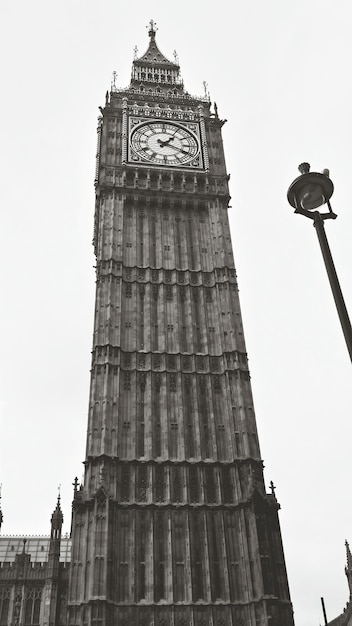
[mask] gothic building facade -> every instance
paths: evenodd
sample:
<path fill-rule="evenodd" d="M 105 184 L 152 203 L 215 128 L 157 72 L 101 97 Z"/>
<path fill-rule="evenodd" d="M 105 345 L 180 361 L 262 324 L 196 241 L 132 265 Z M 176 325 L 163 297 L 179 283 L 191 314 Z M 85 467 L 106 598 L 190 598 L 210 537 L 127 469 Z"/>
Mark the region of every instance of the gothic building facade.
<path fill-rule="evenodd" d="M 347 541 L 345 542 L 346 550 L 346 561 L 345 572 L 347 579 L 349 591 L 349 597 L 345 607 L 342 613 L 336 618 L 331 621 L 327 621 L 327 626 L 352 626 L 352 556 L 351 552 L 350 547 Z"/>
<path fill-rule="evenodd" d="M 49 537 L 40 536 L 27 538 L 10 536 L 0 536 L 0 626 L 32 626 L 47 625 L 56 626 L 66 624 L 66 614 L 71 542 L 70 538 L 61 536 L 63 517 L 59 498 L 51 519 L 51 533 Z M 0 513 L 0 529 L 2 520 Z"/>
<path fill-rule="evenodd" d="M 229 190 L 221 133 L 223 122 L 207 97 L 193 97 L 184 88 L 177 59 L 170 61 L 158 50 L 154 23 L 150 23 L 148 52 L 133 61 L 131 81 L 128 89 L 111 88 L 98 121 L 94 246 L 96 258 L 96 299 L 84 483 L 75 485 L 70 540 L 70 566 L 60 557 L 61 527 L 56 520 L 47 549 L 48 561 L 40 566 L 30 564 L 25 545 L 11 565 L 0 568 L 0 625 L 143 626 L 294 626 L 278 517 L 279 506 L 273 489 L 266 493 L 252 396 L 228 218 Z M 23 561 L 32 575 L 21 575 L 21 586 L 16 576 Z M 60 520 L 59 503 L 54 515 Z M 32 610 L 25 609 L 30 596 Z"/>

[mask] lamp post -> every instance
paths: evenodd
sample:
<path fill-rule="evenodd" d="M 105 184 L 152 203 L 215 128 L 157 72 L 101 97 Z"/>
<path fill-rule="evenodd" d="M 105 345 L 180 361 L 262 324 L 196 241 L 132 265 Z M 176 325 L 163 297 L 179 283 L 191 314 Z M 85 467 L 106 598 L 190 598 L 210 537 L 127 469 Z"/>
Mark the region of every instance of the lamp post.
<path fill-rule="evenodd" d="M 333 193 L 334 187 L 329 175 L 329 170 L 325 170 L 321 173 L 311 172 L 309 163 L 302 163 L 298 169 L 302 174 L 294 180 L 290 186 L 287 193 L 288 202 L 294 207 L 295 213 L 299 213 L 313 220 L 313 224 L 316 230 L 324 261 L 346 343 L 349 354 L 352 362 L 352 330 L 350 321 L 338 279 L 328 242 L 325 231 L 324 222 L 327 219 L 336 219 L 337 215 L 332 210 L 330 203 L 330 199 Z M 327 204 L 328 212 L 324 213 L 320 213 L 317 209 L 325 204 Z"/>

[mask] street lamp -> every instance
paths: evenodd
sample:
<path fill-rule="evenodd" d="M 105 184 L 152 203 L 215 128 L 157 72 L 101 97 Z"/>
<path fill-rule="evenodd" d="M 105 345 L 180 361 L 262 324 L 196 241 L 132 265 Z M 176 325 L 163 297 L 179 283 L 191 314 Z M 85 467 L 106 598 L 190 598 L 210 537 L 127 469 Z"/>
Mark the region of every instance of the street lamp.
<path fill-rule="evenodd" d="M 302 163 L 298 169 L 302 174 L 294 180 L 290 186 L 287 193 L 288 202 L 294 207 L 295 213 L 299 213 L 313 220 L 313 224 L 316 230 L 327 272 L 341 324 L 349 354 L 352 362 L 352 330 L 350 321 L 338 279 L 324 227 L 324 220 L 329 219 L 336 219 L 337 215 L 333 212 L 330 203 L 330 199 L 333 193 L 334 189 L 333 183 L 329 177 L 329 170 L 324 169 L 322 173 L 310 172 L 310 165 L 307 163 Z M 320 213 L 317 209 L 326 203 L 328 210 L 326 213 Z"/>

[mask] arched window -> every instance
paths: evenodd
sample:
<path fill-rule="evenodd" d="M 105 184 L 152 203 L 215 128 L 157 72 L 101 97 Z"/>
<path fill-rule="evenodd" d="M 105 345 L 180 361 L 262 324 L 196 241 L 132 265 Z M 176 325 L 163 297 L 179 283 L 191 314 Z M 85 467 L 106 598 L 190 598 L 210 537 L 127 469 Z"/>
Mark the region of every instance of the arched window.
<path fill-rule="evenodd" d="M 39 622 L 40 616 L 40 599 L 38 598 L 36 598 L 34 602 L 33 615 L 33 620 L 32 622 L 33 626 L 39 625 L 40 621 Z"/>
<path fill-rule="evenodd" d="M 25 626 L 31 626 L 32 622 L 33 603 L 33 599 L 30 597 L 26 599 L 25 614 L 25 622 L 24 620 Z"/>
<path fill-rule="evenodd" d="M 27 596 L 25 606 L 25 615 L 24 626 L 39 626 L 40 622 L 41 591 L 30 591 Z"/>

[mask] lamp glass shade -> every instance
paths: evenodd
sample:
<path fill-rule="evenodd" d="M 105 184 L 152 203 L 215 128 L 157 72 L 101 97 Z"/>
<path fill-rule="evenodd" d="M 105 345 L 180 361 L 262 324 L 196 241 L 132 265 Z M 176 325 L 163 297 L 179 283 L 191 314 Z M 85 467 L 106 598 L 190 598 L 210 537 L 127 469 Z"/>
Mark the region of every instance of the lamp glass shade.
<path fill-rule="evenodd" d="M 305 185 L 300 191 L 297 198 L 299 204 L 303 209 L 308 210 L 313 210 L 323 205 L 326 201 L 322 186 L 319 184 L 314 183 Z"/>

